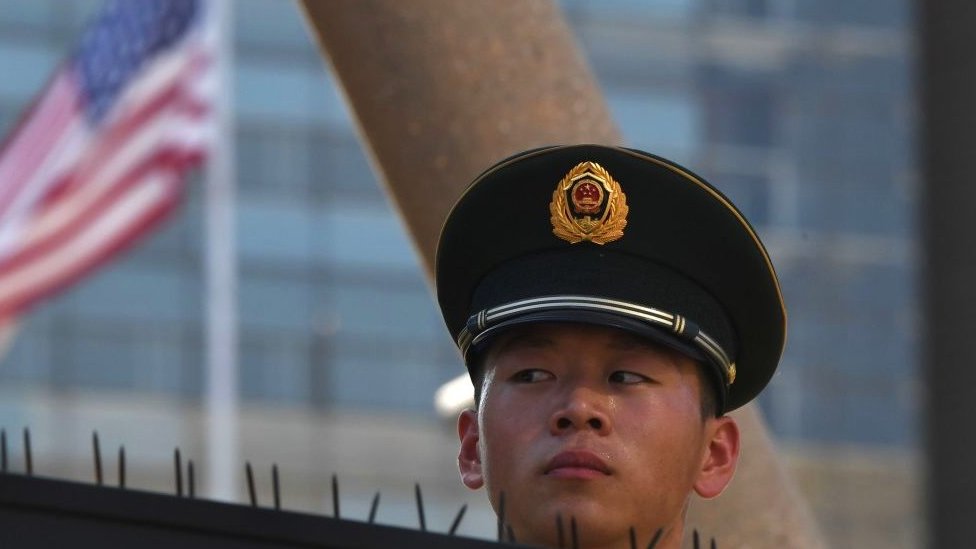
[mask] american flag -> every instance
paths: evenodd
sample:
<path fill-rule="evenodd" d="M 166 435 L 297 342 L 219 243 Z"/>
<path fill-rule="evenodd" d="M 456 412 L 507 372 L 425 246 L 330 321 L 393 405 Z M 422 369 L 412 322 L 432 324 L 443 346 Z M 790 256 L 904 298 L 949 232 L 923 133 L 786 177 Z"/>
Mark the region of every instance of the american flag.
<path fill-rule="evenodd" d="M 8 320 L 47 296 L 64 289 L 151 230 L 178 204 L 188 171 L 201 163 L 215 134 L 212 104 L 216 89 L 213 25 L 203 25 L 206 6 L 195 0 L 116 0 L 108 2 L 85 30 L 75 51 L 59 68 L 0 148 L 0 320 Z"/>

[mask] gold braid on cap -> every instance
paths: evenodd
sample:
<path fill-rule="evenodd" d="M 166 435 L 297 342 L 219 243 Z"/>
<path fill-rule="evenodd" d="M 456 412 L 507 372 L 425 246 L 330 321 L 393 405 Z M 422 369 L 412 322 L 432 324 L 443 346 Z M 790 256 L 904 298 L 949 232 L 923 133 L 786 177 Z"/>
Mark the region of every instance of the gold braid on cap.
<path fill-rule="evenodd" d="M 530 313 L 555 310 L 583 310 L 607 312 L 637 320 L 645 324 L 671 331 L 701 351 L 709 362 L 717 366 L 722 373 L 727 387 L 734 383 L 736 375 L 736 366 L 721 345 L 687 318 L 658 309 L 624 301 L 584 295 L 555 295 L 519 300 L 482 310 L 472 315 L 458 336 L 456 342 L 464 359 L 468 361 L 468 353 L 472 348 L 492 336 L 505 321 Z"/>

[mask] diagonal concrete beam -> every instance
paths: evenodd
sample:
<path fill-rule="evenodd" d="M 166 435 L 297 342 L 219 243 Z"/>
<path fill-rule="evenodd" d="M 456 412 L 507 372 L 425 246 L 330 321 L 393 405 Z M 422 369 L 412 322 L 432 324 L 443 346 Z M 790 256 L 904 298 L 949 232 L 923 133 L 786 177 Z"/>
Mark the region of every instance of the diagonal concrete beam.
<path fill-rule="evenodd" d="M 326 59 L 338 77 L 377 169 L 399 210 L 428 272 L 432 272 L 435 248 L 442 222 L 465 186 L 486 166 L 517 151 L 553 143 L 618 143 L 622 142 L 595 79 L 558 8 L 551 1 L 471 0 L 460 2 L 440 0 L 305 0 L 303 6 Z M 757 409 L 751 406 L 735 413 L 744 433 L 743 457 L 736 482 L 716 501 L 694 503 L 688 524 L 721 541 L 722 546 L 768 548 L 824 546 L 804 504 L 798 497 L 780 463 Z"/>
<path fill-rule="evenodd" d="M 463 189 L 485 166 L 522 149 L 555 143 L 584 142 L 618 143 L 621 139 L 595 81 L 558 10 L 550 2 L 477 2 L 357 0 L 353 1 L 311 1 L 304 4 L 324 53 L 341 83 L 377 169 L 399 207 L 427 268 L 432 268 L 435 248 L 443 219 Z"/>

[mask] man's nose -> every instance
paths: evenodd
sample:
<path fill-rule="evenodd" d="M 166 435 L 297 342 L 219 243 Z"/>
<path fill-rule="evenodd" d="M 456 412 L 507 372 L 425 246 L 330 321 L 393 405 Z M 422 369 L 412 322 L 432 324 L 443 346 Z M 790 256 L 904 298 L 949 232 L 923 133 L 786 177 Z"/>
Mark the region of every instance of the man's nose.
<path fill-rule="evenodd" d="M 549 428 L 552 434 L 557 435 L 579 430 L 591 430 L 601 435 L 608 434 L 612 428 L 611 418 L 608 412 L 609 408 L 609 396 L 589 388 L 579 387 L 569 392 L 562 405 L 551 415 Z"/>

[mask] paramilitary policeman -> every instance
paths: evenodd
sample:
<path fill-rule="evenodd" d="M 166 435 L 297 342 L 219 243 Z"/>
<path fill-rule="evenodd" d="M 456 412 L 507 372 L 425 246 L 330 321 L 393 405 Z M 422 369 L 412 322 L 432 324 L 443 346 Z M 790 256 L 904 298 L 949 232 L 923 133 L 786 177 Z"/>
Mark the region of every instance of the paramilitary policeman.
<path fill-rule="evenodd" d="M 686 168 L 656 156 L 632 149 L 592 145 L 542 147 L 509 158 L 484 171 L 466 190 L 446 220 L 438 246 L 436 270 L 438 299 L 447 325 L 462 354 L 475 389 L 476 408 L 462 412 L 458 425 L 460 440 L 459 465 L 462 482 L 471 489 L 485 488 L 493 507 L 517 541 L 555 547 L 576 536 L 581 547 L 608 548 L 644 546 L 656 538 L 658 548 L 680 547 L 691 492 L 710 498 L 719 495 L 732 479 L 739 454 L 739 430 L 728 412 L 752 400 L 771 379 L 785 343 L 786 312 L 773 265 L 754 229 L 724 195 Z"/>

